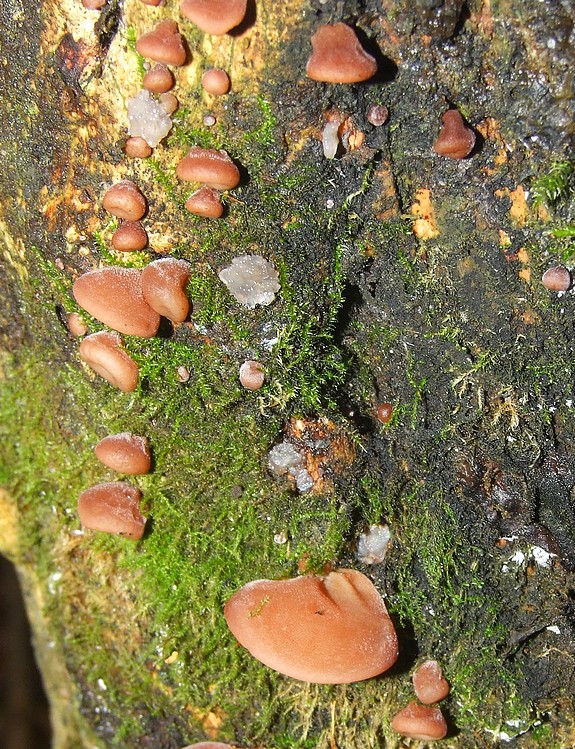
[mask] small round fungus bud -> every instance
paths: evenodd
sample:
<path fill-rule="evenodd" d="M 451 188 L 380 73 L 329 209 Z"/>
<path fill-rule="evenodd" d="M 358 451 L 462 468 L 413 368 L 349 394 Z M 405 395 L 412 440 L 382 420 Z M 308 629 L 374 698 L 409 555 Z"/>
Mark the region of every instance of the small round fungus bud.
<path fill-rule="evenodd" d="M 441 155 L 456 159 L 461 159 L 467 157 L 470 153 L 475 145 L 476 137 L 475 132 L 470 128 L 465 125 L 463 118 L 457 109 L 453 109 L 445 112 L 442 117 L 443 125 L 438 137 L 433 146 L 433 150 L 437 153 Z"/>
<path fill-rule="evenodd" d="M 427 660 L 420 664 L 412 676 L 412 681 L 417 698 L 424 704 L 432 704 L 445 698 L 449 693 L 450 689 L 449 684 L 443 676 L 441 667 L 437 661 L 433 660 Z"/>
<path fill-rule="evenodd" d="M 213 115 L 209 114 L 203 117 L 203 124 L 207 127 L 211 127 L 216 124 L 216 119 Z"/>
<path fill-rule="evenodd" d="M 138 251 L 144 249 L 148 242 L 148 237 L 146 231 L 138 221 L 123 221 L 113 234 L 111 241 L 113 248 L 119 251 L 126 252 Z"/>
<path fill-rule="evenodd" d="M 386 424 L 390 422 L 392 418 L 393 414 L 393 407 L 391 403 L 385 402 L 378 406 L 377 411 L 377 418 L 381 423 Z"/>
<path fill-rule="evenodd" d="M 387 107 L 377 104 L 371 104 L 367 112 L 367 120 L 372 126 L 378 127 L 384 124 L 388 119 L 389 113 Z"/>
<path fill-rule="evenodd" d="M 323 576 L 312 575 L 279 581 L 259 580 L 249 583 L 236 592 L 225 605 L 224 614 L 229 628 L 241 644 L 258 660 L 282 674 L 310 683 L 341 684 L 364 680 L 381 674 L 394 664 L 398 655 L 398 645 L 395 630 L 381 596 L 368 578 L 356 570 L 342 569 Z"/>
<path fill-rule="evenodd" d="M 133 392 L 137 387 L 139 376 L 139 367 L 123 348 L 120 336 L 114 332 L 101 331 L 88 336 L 80 343 L 79 352 L 82 359 L 99 375 L 119 389 L 125 392 Z"/>
<path fill-rule="evenodd" d="M 178 177 L 184 180 L 204 183 L 208 186 L 218 190 L 227 190 L 235 188 L 240 183 L 240 173 L 238 168 L 226 152 L 213 149 L 206 149 L 198 147 L 192 147 L 188 153 L 178 164 L 176 168 L 176 173 Z"/>
<path fill-rule="evenodd" d="M 240 24 L 245 17 L 247 6 L 247 0 L 182 0 L 180 7 L 181 13 L 201 29 L 207 33 L 215 35 L 223 35 Z"/>
<path fill-rule="evenodd" d="M 185 293 L 185 289 L 190 279 L 190 266 L 186 261 L 173 258 L 162 258 L 151 263 L 142 270 L 141 283 L 142 291 L 145 299 L 152 309 L 174 322 L 183 322 L 189 314 L 189 301 Z"/>
<path fill-rule="evenodd" d="M 119 218 L 136 221 L 143 217 L 147 208 L 147 203 L 145 197 L 135 183 L 129 180 L 125 179 L 111 186 L 104 195 L 102 200 L 102 204 L 106 211 Z"/>
<path fill-rule="evenodd" d="M 447 733 L 447 724 L 443 715 L 439 708 L 425 706 L 412 701 L 407 707 L 397 713 L 390 726 L 398 733 L 409 738 L 417 739 L 425 741 L 430 741 L 443 739 Z"/>
<path fill-rule="evenodd" d="M 205 91 L 210 94 L 216 96 L 226 95 L 229 92 L 231 84 L 229 77 L 224 69 L 208 69 L 203 75 L 201 83 Z"/>
<path fill-rule="evenodd" d="M 88 529 L 117 534 L 137 541 L 142 537 L 147 519 L 141 514 L 139 506 L 141 498 L 141 493 L 137 488 L 123 482 L 108 482 L 93 486 L 81 493 L 78 499 L 78 512 L 82 525 Z"/>
<path fill-rule="evenodd" d="M 165 64 L 161 63 L 157 63 L 153 68 L 146 72 L 143 79 L 142 84 L 144 88 L 153 93 L 161 94 L 168 91 L 173 87 L 175 82 L 173 74 Z"/>
<path fill-rule="evenodd" d="M 131 158 L 146 158 L 150 156 L 152 152 L 152 148 L 148 144 L 145 139 L 139 136 L 134 136 L 127 139 L 124 145 L 124 153 Z"/>
<path fill-rule="evenodd" d="M 354 83 L 367 80 L 377 73 L 377 61 L 363 49 L 353 29 L 341 22 L 332 25 L 328 24 L 319 27 L 311 39 L 312 47 L 312 54 L 307 62 L 306 71 L 308 77 L 314 80 L 331 83 Z"/>
<path fill-rule="evenodd" d="M 162 109 L 167 115 L 171 115 L 178 109 L 179 103 L 177 98 L 174 94 L 170 93 L 161 93 L 158 100 Z"/>
<path fill-rule="evenodd" d="M 178 25 L 175 21 L 169 19 L 160 22 L 153 30 L 141 36 L 136 42 L 136 49 L 138 53 L 145 57 L 167 65 L 180 66 L 185 63 L 187 55 L 183 38 L 179 32 Z"/>
<path fill-rule="evenodd" d="M 79 277 L 73 285 L 73 295 L 80 306 L 99 321 L 120 332 L 145 338 L 153 337 L 157 332 L 160 322 L 160 316 L 147 302 L 142 291 L 142 270 L 114 266 L 92 270 Z"/>
<path fill-rule="evenodd" d="M 125 432 L 104 437 L 94 448 L 96 456 L 103 464 L 120 473 L 132 475 L 143 475 L 149 473 L 151 466 L 151 455 L 148 442 L 145 437 L 136 435 L 129 432 Z"/>
<path fill-rule="evenodd" d="M 187 210 L 196 215 L 211 218 L 220 218 L 223 212 L 223 207 L 220 197 L 220 193 L 212 188 L 204 186 L 192 194 L 188 199 L 185 204 Z"/>
<path fill-rule="evenodd" d="M 70 313 L 67 317 L 67 322 L 68 328 L 71 334 L 77 337 L 85 336 L 88 331 L 88 327 L 84 321 L 79 314 L 74 312 L 75 313 Z"/>
<path fill-rule="evenodd" d="M 84 7 L 89 10 L 99 10 L 106 5 L 107 0 L 81 0 Z"/>
<path fill-rule="evenodd" d="M 265 379 L 265 370 L 263 365 L 259 362 L 251 360 L 247 360 L 240 366 L 239 375 L 240 383 L 245 388 L 253 391 L 258 390 L 262 387 Z"/>
<path fill-rule="evenodd" d="M 572 280 L 570 271 L 564 266 L 554 266 L 545 271 L 541 279 L 543 286 L 549 290 L 558 292 L 563 291 L 567 291 L 571 286 Z"/>

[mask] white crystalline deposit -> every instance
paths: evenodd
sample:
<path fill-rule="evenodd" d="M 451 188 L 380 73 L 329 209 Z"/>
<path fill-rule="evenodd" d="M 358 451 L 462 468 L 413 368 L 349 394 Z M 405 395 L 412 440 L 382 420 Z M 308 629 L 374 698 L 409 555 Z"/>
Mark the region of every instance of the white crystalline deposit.
<path fill-rule="evenodd" d="M 154 99 L 147 90 L 141 90 L 138 95 L 128 100 L 127 106 L 128 110 L 129 132 L 132 137 L 142 137 L 152 148 L 157 146 L 162 139 L 166 137 L 172 126 L 172 121 L 159 102 Z"/>
<path fill-rule="evenodd" d="M 309 473 L 304 466 L 304 462 L 303 455 L 290 443 L 285 441 L 272 448 L 268 454 L 268 467 L 271 472 L 278 476 L 289 474 L 295 479 L 297 488 L 301 492 L 309 491 L 313 486 L 313 480 Z"/>
<path fill-rule="evenodd" d="M 368 531 L 360 535 L 358 543 L 357 554 L 358 560 L 366 564 L 372 564 L 381 563 L 384 559 L 391 536 L 389 526 L 375 524 L 370 526 Z"/>
<path fill-rule="evenodd" d="M 231 265 L 225 268 L 218 274 L 220 279 L 239 303 L 253 309 L 257 304 L 268 305 L 274 300 L 275 294 L 280 288 L 278 273 L 271 262 L 258 255 L 244 255 L 233 258 Z"/>

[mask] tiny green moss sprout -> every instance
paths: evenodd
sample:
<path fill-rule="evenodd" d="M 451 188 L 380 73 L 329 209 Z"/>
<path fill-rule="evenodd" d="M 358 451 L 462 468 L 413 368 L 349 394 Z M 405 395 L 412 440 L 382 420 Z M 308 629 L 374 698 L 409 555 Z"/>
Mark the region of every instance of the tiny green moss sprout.
<path fill-rule="evenodd" d="M 566 202 L 573 193 L 573 176 L 575 168 L 575 163 L 568 161 L 554 161 L 547 173 L 535 179 L 530 186 L 530 190 L 533 204 L 535 207 L 544 206 L 551 209 L 556 209 L 560 203 Z"/>
<path fill-rule="evenodd" d="M 136 32 L 133 26 L 129 26 L 126 33 L 127 48 L 136 56 L 138 72 L 142 80 L 146 72 L 146 61 L 144 57 L 140 55 L 136 48 Z"/>

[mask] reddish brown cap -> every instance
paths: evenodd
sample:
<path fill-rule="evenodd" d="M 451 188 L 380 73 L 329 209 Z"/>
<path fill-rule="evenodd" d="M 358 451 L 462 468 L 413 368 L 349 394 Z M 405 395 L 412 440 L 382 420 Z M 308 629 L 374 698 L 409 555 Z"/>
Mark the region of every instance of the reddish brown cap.
<path fill-rule="evenodd" d="M 180 7 L 181 13 L 201 29 L 207 33 L 215 35 L 223 35 L 240 24 L 245 17 L 247 5 L 247 0 L 182 0 Z"/>
<path fill-rule="evenodd" d="M 424 706 L 412 701 L 407 707 L 397 713 L 391 724 L 392 728 L 397 732 L 406 737 L 428 741 L 443 739 L 447 733 L 447 725 L 444 716 L 439 708 Z"/>
<path fill-rule="evenodd" d="M 332 25 L 328 24 L 319 27 L 311 39 L 312 47 L 312 54 L 307 62 L 306 71 L 309 78 L 318 81 L 333 83 L 354 83 L 370 79 L 377 71 L 377 61 L 363 49 L 353 29 L 341 22 Z"/>
<path fill-rule="evenodd" d="M 566 291 L 571 287 L 572 279 L 569 269 L 564 266 L 555 266 L 546 270 L 543 274 L 541 279 L 543 286 L 549 290 L 556 291 Z"/>
<path fill-rule="evenodd" d="M 71 334 L 78 337 L 85 335 L 88 331 L 88 327 L 84 321 L 78 313 L 74 312 L 67 315 L 67 322 L 68 328 Z"/>
<path fill-rule="evenodd" d="M 137 269 L 113 266 L 89 271 L 78 278 L 73 285 L 73 294 L 79 305 L 94 317 L 115 330 L 127 334 L 147 338 L 153 337 L 157 332 L 160 322 L 160 316 L 146 301 L 142 292 L 141 281 L 142 272 Z"/>
<path fill-rule="evenodd" d="M 196 215 L 211 218 L 220 218 L 223 212 L 223 207 L 220 197 L 220 193 L 212 188 L 203 186 L 189 197 L 185 204 L 187 210 Z"/>
<path fill-rule="evenodd" d="M 374 677 L 392 666 L 398 655 L 398 645 L 395 630 L 381 596 L 368 578 L 356 570 L 342 569 L 324 576 L 307 576 L 280 581 L 260 580 L 249 583 L 235 593 L 226 604 L 224 612 L 229 628 L 238 640 L 256 658 L 276 671 L 300 680 L 315 683 L 349 683 Z"/>
<path fill-rule="evenodd" d="M 231 84 L 230 79 L 226 71 L 222 69 L 213 68 L 208 70 L 203 74 L 201 82 L 204 89 L 207 93 L 217 96 L 225 95 L 229 92 Z"/>
<path fill-rule="evenodd" d="M 142 537 L 145 526 L 146 518 L 142 516 L 139 508 L 141 493 L 137 488 L 123 482 L 109 482 L 96 485 L 82 492 L 78 499 L 78 513 L 83 526 L 90 529 L 121 535 L 136 540 Z"/>
<path fill-rule="evenodd" d="M 259 389 L 263 386 L 265 379 L 265 370 L 263 365 L 259 362 L 251 360 L 247 360 L 242 363 L 239 372 L 239 377 L 241 385 L 245 388 L 254 391 Z"/>
<path fill-rule="evenodd" d="M 102 202 L 103 207 L 110 213 L 118 218 L 136 221 L 143 217 L 147 208 L 147 203 L 145 198 L 138 187 L 131 181 L 126 179 L 112 185 L 105 193 Z"/>
<path fill-rule="evenodd" d="M 452 109 L 445 112 L 442 117 L 443 125 L 438 137 L 433 146 L 433 149 L 436 153 L 456 159 L 462 159 L 469 155 L 475 144 L 476 139 L 475 132 L 470 128 L 466 126 L 462 117 L 458 110 Z"/>
<path fill-rule="evenodd" d="M 185 293 L 185 289 L 190 278 L 190 266 L 186 261 L 173 258 L 162 258 L 151 263 L 143 269 L 141 281 L 143 294 L 147 303 L 159 314 L 166 317 L 174 322 L 183 322 L 189 314 L 189 301 Z"/>
<path fill-rule="evenodd" d="M 176 168 L 176 173 L 179 178 L 189 181 L 203 182 L 208 186 L 218 190 L 227 190 L 235 188 L 240 183 L 240 173 L 238 168 L 226 152 L 221 150 L 192 147 L 188 153 L 178 164 Z"/>
<path fill-rule="evenodd" d="M 113 234 L 111 242 L 115 250 L 126 252 L 137 251 L 145 248 L 148 242 L 148 237 L 146 231 L 138 221 L 123 221 Z"/>
<path fill-rule="evenodd" d="M 178 25 L 175 21 L 168 19 L 158 23 L 156 27 L 151 31 L 144 34 L 136 41 L 136 50 L 143 56 L 158 62 L 164 63 L 168 65 L 180 66 L 184 64 L 187 56 L 183 38 L 179 32 Z"/>
<path fill-rule="evenodd" d="M 118 434 L 110 435 L 100 440 L 94 449 L 97 458 L 105 465 L 120 473 L 132 475 L 140 475 L 147 474 L 151 468 L 151 454 L 147 438 L 127 432 Z"/>
<path fill-rule="evenodd" d="M 157 63 L 154 67 L 147 71 L 143 78 L 142 84 L 144 88 L 153 93 L 163 93 L 168 91 L 174 86 L 175 80 L 173 74 L 165 64 L 161 63 Z"/>
<path fill-rule="evenodd" d="M 124 145 L 124 150 L 127 156 L 134 158 L 146 158 L 150 156 L 152 152 L 152 148 L 148 144 L 141 136 L 134 136 L 127 139 Z"/>
<path fill-rule="evenodd" d="M 178 109 L 179 103 L 177 98 L 173 93 L 166 92 L 159 95 L 158 100 L 163 110 L 166 114 L 170 115 Z"/>
<path fill-rule="evenodd" d="M 125 392 L 133 392 L 137 387 L 139 376 L 139 367 L 130 356 L 122 347 L 122 342 L 119 335 L 113 332 L 101 331 L 85 337 L 80 344 L 79 350 L 81 358 L 87 362 L 94 371 L 116 387 Z"/>
<path fill-rule="evenodd" d="M 427 660 L 420 664 L 420 665 L 413 674 L 412 679 L 416 695 L 420 701 L 425 704 L 432 704 L 445 698 L 449 693 L 450 689 L 449 684 L 443 676 L 441 667 L 437 661 L 433 660 Z"/>

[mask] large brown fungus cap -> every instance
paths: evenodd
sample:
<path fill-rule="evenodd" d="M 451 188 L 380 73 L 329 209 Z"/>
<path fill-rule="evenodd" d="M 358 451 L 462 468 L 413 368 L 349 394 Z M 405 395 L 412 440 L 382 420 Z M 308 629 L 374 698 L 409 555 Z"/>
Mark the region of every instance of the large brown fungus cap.
<path fill-rule="evenodd" d="M 188 153 L 178 164 L 176 168 L 176 175 L 183 180 L 204 183 L 209 187 L 218 190 L 227 190 L 235 188 L 240 183 L 240 173 L 238 168 L 225 151 L 192 147 Z"/>
<path fill-rule="evenodd" d="M 116 333 L 105 331 L 101 331 L 85 337 L 79 347 L 80 357 L 98 374 L 116 387 L 125 392 L 132 392 L 136 389 L 139 378 L 139 367 L 130 356 L 122 347 L 121 337 Z"/>
<path fill-rule="evenodd" d="M 148 304 L 158 313 L 166 317 L 173 322 L 183 322 L 189 314 L 189 302 L 184 291 L 190 279 L 190 266 L 186 261 L 173 258 L 162 258 L 149 264 L 143 269 L 141 281 L 143 294 Z"/>
<path fill-rule="evenodd" d="M 89 271 L 78 278 L 73 285 L 73 295 L 80 306 L 99 321 L 120 332 L 145 338 L 153 337 L 157 332 L 160 322 L 160 316 L 145 300 L 141 286 L 141 270 L 114 266 Z"/>
<path fill-rule="evenodd" d="M 331 83 L 354 83 L 367 80 L 377 72 L 377 61 L 363 49 L 353 29 L 341 22 L 332 25 L 328 24 L 319 27 L 311 40 L 313 50 L 306 67 L 307 76 L 313 80 Z"/>
<path fill-rule="evenodd" d="M 96 485 L 82 492 L 78 499 L 78 511 L 81 523 L 84 527 L 94 530 L 117 534 L 136 540 L 142 537 L 145 526 L 146 518 L 142 516 L 139 508 L 141 493 L 137 488 L 123 482 L 109 482 Z"/>
<path fill-rule="evenodd" d="M 215 35 L 223 35 L 240 24 L 246 15 L 247 0 L 182 0 L 180 10 L 183 15 L 205 32 Z"/>
<path fill-rule="evenodd" d="M 437 153 L 441 155 L 456 159 L 462 159 L 469 155 L 475 145 L 476 139 L 475 133 L 470 127 L 466 126 L 462 116 L 459 111 L 454 108 L 445 112 L 442 116 L 442 128 L 433 146 L 433 150 Z"/>
<path fill-rule="evenodd" d="M 151 31 L 144 34 L 136 41 L 136 49 L 141 55 L 157 62 L 175 66 L 180 66 L 184 64 L 187 56 L 183 38 L 179 32 L 178 25 L 175 21 L 169 19 L 159 22 L 156 27 Z"/>
<path fill-rule="evenodd" d="M 381 596 L 368 578 L 356 570 L 342 569 L 323 576 L 307 576 L 280 581 L 260 580 L 249 583 L 236 592 L 227 602 L 224 612 L 229 628 L 237 639 L 256 658 L 266 665 L 281 673 L 303 681 L 318 683 L 348 683 L 371 678 L 390 668 L 398 657 L 398 644 L 395 630 Z"/>
<path fill-rule="evenodd" d="M 148 442 L 145 437 L 126 432 L 106 436 L 98 442 L 94 449 L 97 458 L 105 465 L 118 472 L 131 475 L 140 475 L 147 474 L 151 468 L 151 455 Z"/>

